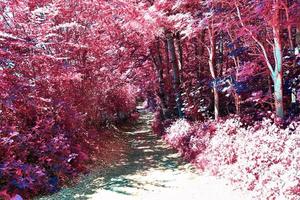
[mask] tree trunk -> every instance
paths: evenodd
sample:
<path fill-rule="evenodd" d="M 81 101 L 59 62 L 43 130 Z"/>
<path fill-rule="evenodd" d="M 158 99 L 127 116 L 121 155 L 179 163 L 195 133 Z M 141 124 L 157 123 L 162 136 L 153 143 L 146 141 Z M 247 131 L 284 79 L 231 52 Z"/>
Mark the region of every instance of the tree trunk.
<path fill-rule="evenodd" d="M 168 78 L 170 74 L 170 62 L 169 57 L 168 42 L 166 38 L 164 41 L 165 56 L 166 56 L 165 60 L 167 75 Z"/>
<path fill-rule="evenodd" d="M 219 96 L 217 88 L 216 77 L 214 67 L 214 60 L 215 58 L 214 53 L 211 53 L 210 57 L 209 58 L 209 66 L 210 70 L 213 80 L 213 86 L 214 102 L 214 109 L 215 119 L 217 120 L 219 117 Z"/>
<path fill-rule="evenodd" d="M 171 66 L 172 64 L 173 76 L 173 87 L 175 94 L 175 98 L 177 110 L 178 117 L 183 118 L 183 109 L 181 96 L 180 85 L 180 78 L 179 74 L 178 63 L 176 55 L 174 42 L 174 38 L 172 33 L 167 33 L 167 37 L 168 51 L 170 62 Z"/>
<path fill-rule="evenodd" d="M 236 92 L 234 93 L 235 107 L 236 111 L 236 115 L 240 115 L 240 109 L 241 111 L 240 107 L 241 109 L 240 102 L 240 97 Z"/>
<path fill-rule="evenodd" d="M 180 75 L 180 77 L 179 75 L 181 81 L 183 80 L 183 76 L 182 78 L 183 73 L 181 73 L 183 70 L 184 65 L 183 60 L 183 53 L 181 39 L 180 32 L 177 32 L 175 36 L 176 36 L 176 41 L 175 45 L 178 53 L 177 52 L 178 58 L 178 67 Z"/>
<path fill-rule="evenodd" d="M 172 114 L 169 112 L 172 111 L 174 108 L 175 103 L 175 99 L 172 94 L 172 91 L 169 90 L 172 89 L 168 86 L 172 85 L 172 80 L 170 72 L 170 60 L 169 55 L 168 44 L 167 37 L 165 37 L 164 40 L 164 53 L 165 57 L 164 61 L 166 72 L 165 83 L 167 87 L 166 88 L 166 98 L 168 114 Z M 164 34 L 167 35 L 167 32 Z"/>
<path fill-rule="evenodd" d="M 158 37 L 156 40 L 156 54 L 157 54 L 154 58 L 154 62 L 155 70 L 156 72 L 159 85 L 159 97 L 161 101 L 162 111 L 163 117 L 167 116 L 166 115 L 167 109 L 166 96 L 164 80 L 163 75 L 163 67 L 162 58 L 160 50 L 160 42 Z"/>
<path fill-rule="evenodd" d="M 214 108 L 215 120 L 218 120 L 219 118 L 219 95 L 217 89 L 216 82 L 214 82 L 213 85 L 214 101 Z"/>
<path fill-rule="evenodd" d="M 275 108 L 277 117 L 282 118 L 284 118 L 283 94 L 283 76 L 282 55 L 282 50 L 280 34 L 279 17 L 279 3 L 277 2 L 276 1 L 275 10 L 276 11 L 274 15 L 275 19 L 274 21 L 276 22 L 274 26 L 273 25 L 274 45 L 274 49 L 275 69 L 273 75 L 272 73 L 274 84 L 274 90 Z"/>
<path fill-rule="evenodd" d="M 290 0 L 287 0 L 287 1 L 283 3 L 282 1 L 283 8 L 284 6 L 286 21 L 284 21 L 288 23 L 287 27 L 288 35 L 288 37 L 289 45 L 291 50 L 294 50 L 294 47 L 292 33 L 292 25 L 290 23 L 290 17 L 289 8 L 288 1 Z"/>
<path fill-rule="evenodd" d="M 234 92 L 234 98 L 236 111 L 236 115 L 240 115 L 241 107 L 241 105 L 240 100 L 241 98 L 235 89 Z M 233 60 L 235 65 L 236 72 L 235 73 L 235 79 L 237 82 L 238 78 L 238 71 L 240 67 L 240 63 L 239 56 L 233 56 Z M 234 40 L 232 34 L 231 36 L 230 31 L 228 31 L 228 34 L 230 38 L 230 40 L 233 45 L 234 49 L 237 49 L 237 47 Z M 231 86 L 234 87 L 234 85 Z"/>
<path fill-rule="evenodd" d="M 214 102 L 214 111 L 215 119 L 216 121 L 219 117 L 219 96 L 217 88 L 215 66 L 215 62 L 216 58 L 215 53 L 216 52 L 215 47 L 215 43 L 214 30 L 211 29 L 213 28 L 209 28 L 209 38 L 210 42 L 209 53 L 209 67 L 211 75 L 213 79 L 213 84 Z"/>
<path fill-rule="evenodd" d="M 276 113 L 277 117 L 282 118 L 284 118 L 283 98 L 282 78 L 282 77 L 282 72 L 278 74 L 274 77 L 273 82 L 274 80 L 274 91 L 275 105 Z"/>
<path fill-rule="evenodd" d="M 218 59 L 219 71 L 218 76 L 221 77 L 222 77 L 223 73 L 223 69 L 224 55 L 224 49 L 223 32 L 220 32 L 220 36 L 218 38 Z"/>

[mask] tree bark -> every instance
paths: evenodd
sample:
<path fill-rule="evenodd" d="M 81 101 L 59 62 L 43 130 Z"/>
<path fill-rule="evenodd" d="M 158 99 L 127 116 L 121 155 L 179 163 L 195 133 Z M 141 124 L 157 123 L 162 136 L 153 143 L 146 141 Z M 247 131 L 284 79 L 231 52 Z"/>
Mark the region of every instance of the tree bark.
<path fill-rule="evenodd" d="M 274 31 L 278 31 L 278 33 L 275 33 L 274 42 L 274 57 L 276 62 L 275 63 L 275 72 L 273 76 L 274 87 L 274 91 L 275 105 L 276 113 L 277 117 L 283 118 L 284 117 L 283 100 L 283 90 L 282 79 L 283 75 L 282 64 L 282 51 L 280 43 L 279 32 L 280 31 L 275 29 Z"/>
<path fill-rule="evenodd" d="M 176 55 L 175 47 L 174 42 L 174 38 L 173 34 L 169 32 L 166 36 L 167 37 L 168 51 L 170 61 L 171 67 L 172 65 L 173 77 L 173 89 L 175 93 L 175 98 L 177 110 L 177 113 L 178 117 L 183 118 L 184 114 L 183 113 L 183 109 L 181 96 L 180 85 L 180 78 L 178 66 L 178 61 Z"/>
<path fill-rule="evenodd" d="M 288 2 L 290 0 L 286 0 L 288 1 L 283 2 L 282 3 L 283 6 L 285 11 L 286 21 L 289 24 L 287 25 L 288 37 L 289 45 L 291 50 L 294 50 L 294 46 L 292 34 L 292 25 L 290 23 L 290 18 L 289 7 Z"/>
<path fill-rule="evenodd" d="M 274 77 L 273 82 L 274 80 L 274 89 L 275 105 L 276 113 L 277 117 L 284 118 L 284 113 L 283 100 L 283 96 L 282 79 L 282 72 L 278 74 Z"/>
<path fill-rule="evenodd" d="M 235 106 L 236 111 L 236 115 L 240 115 L 241 108 L 240 103 L 240 96 L 235 92 L 234 92 Z"/>
<path fill-rule="evenodd" d="M 214 103 L 214 110 L 215 120 L 218 120 L 219 116 L 219 94 L 217 88 L 216 78 L 215 65 L 216 56 L 215 54 L 216 50 L 215 45 L 215 38 L 214 31 L 212 27 L 211 26 L 208 30 L 209 34 L 210 46 L 208 47 L 209 57 L 209 67 L 211 75 L 213 79 L 213 85 Z"/>
<path fill-rule="evenodd" d="M 280 34 L 279 7 L 280 9 L 278 0 L 275 4 L 275 8 L 274 19 L 275 24 L 273 25 L 274 45 L 274 52 L 275 68 L 273 76 L 274 86 L 274 90 L 275 108 L 277 117 L 282 118 L 284 118 L 283 94 L 283 76 L 282 55 L 282 50 Z"/>
<path fill-rule="evenodd" d="M 240 115 L 241 108 L 241 104 L 240 101 L 241 97 L 239 95 L 235 89 L 233 93 L 234 97 L 236 111 L 236 115 Z M 233 56 L 233 60 L 235 65 L 235 78 L 236 82 L 238 78 L 238 71 L 240 67 L 240 63 L 239 56 Z M 233 45 L 234 49 L 237 49 L 237 45 L 236 47 L 234 39 L 229 30 L 227 31 L 230 38 L 231 42 Z M 234 85 L 231 86 L 234 87 Z"/>
<path fill-rule="evenodd" d="M 181 39 L 180 32 L 177 32 L 175 36 L 176 38 L 175 46 L 177 50 L 178 54 L 177 52 L 178 58 L 178 67 L 180 75 L 180 77 L 179 75 L 181 81 L 183 80 L 183 76 L 182 78 L 183 73 L 181 73 L 183 70 L 184 65 L 183 60 L 183 53 Z"/>
<path fill-rule="evenodd" d="M 165 61 L 166 67 L 167 75 L 169 78 L 170 72 L 170 62 L 169 55 L 168 44 L 167 37 L 164 41 L 164 46 L 165 54 L 166 58 L 165 56 Z"/>
<path fill-rule="evenodd" d="M 162 110 L 162 114 L 164 118 L 166 117 L 167 109 L 166 97 L 165 86 L 163 75 L 163 65 L 162 58 L 160 50 L 160 42 L 158 37 L 156 40 L 155 49 L 156 47 L 156 56 L 153 57 L 154 61 L 155 70 L 157 75 L 157 79 L 159 84 L 159 95 L 158 95 L 161 101 Z"/>

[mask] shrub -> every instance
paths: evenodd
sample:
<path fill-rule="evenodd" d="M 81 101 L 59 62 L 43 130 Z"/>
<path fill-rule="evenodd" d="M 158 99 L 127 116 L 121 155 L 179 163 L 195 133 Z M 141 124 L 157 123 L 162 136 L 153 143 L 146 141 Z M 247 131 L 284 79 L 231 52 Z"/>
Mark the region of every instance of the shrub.
<path fill-rule="evenodd" d="M 170 144 L 174 147 L 177 148 L 181 147 L 181 144 L 183 141 L 188 135 L 190 127 L 191 127 L 188 121 L 184 119 L 181 119 L 176 121 L 166 130 L 167 136 L 165 137 L 169 144 Z"/>
<path fill-rule="evenodd" d="M 300 178 L 299 174 L 300 166 L 300 121 L 295 121 L 286 128 L 281 128 L 268 119 L 254 123 L 250 126 L 245 126 L 239 118 L 233 118 L 216 122 L 195 123 L 191 124 L 185 120 L 179 120 L 172 124 L 167 130 L 166 141 L 181 152 L 183 156 L 191 160 L 200 170 L 208 172 L 214 175 L 221 176 L 230 180 L 238 187 L 250 191 L 254 199 L 286 199 L 295 200 L 299 198 L 300 184 Z"/>
<path fill-rule="evenodd" d="M 124 84 L 113 90 L 103 90 L 106 85 L 112 87 L 113 83 L 107 82 L 104 86 L 96 82 L 92 83 L 88 80 L 74 79 L 71 75 L 68 77 L 69 72 L 61 69 L 61 73 L 52 76 L 52 74 L 46 76 L 40 75 L 40 79 L 36 80 L 34 86 L 31 82 L 25 75 L 13 76 L 11 71 L 4 71 L 0 76 L 1 82 L 5 87 L 0 98 L 0 173 L 0 191 L 6 191 L 8 195 L 20 194 L 27 199 L 34 195 L 42 193 L 53 192 L 69 181 L 80 172 L 86 171 L 86 167 L 90 160 L 90 156 L 97 144 L 91 145 L 95 137 L 100 137 L 103 132 L 103 128 L 106 123 L 114 123 L 129 117 L 136 118 L 139 116 L 131 115 L 135 108 L 135 94 L 129 84 Z M 8 76 L 12 76 L 9 80 Z M 90 87 L 86 87 L 88 83 Z"/>

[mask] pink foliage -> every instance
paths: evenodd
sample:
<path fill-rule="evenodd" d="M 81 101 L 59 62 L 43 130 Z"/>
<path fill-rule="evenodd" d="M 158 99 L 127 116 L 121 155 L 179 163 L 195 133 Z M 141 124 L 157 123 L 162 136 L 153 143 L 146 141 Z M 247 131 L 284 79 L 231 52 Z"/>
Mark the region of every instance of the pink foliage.
<path fill-rule="evenodd" d="M 245 81 L 252 77 L 257 73 L 260 71 L 260 67 L 256 64 L 258 63 L 250 62 L 245 62 L 243 65 L 242 64 L 238 70 L 237 75 L 237 81 Z"/>
<path fill-rule="evenodd" d="M 190 125 L 188 121 L 184 119 L 181 119 L 176 121 L 166 130 L 167 134 L 166 140 L 174 147 L 176 148 L 180 147 L 182 142 L 187 135 L 188 137 L 188 132 L 190 128 Z"/>
<path fill-rule="evenodd" d="M 111 45 L 111 40 L 116 41 L 121 33 L 112 16 L 101 17 L 97 19 L 88 13 L 96 9 L 109 9 L 110 5 L 96 3 L 71 1 L 58 1 L 50 3 L 50 1 L 28 1 L 24 2 L 12 1 L 4 4 L 0 11 L 1 30 L 0 35 L 0 92 L 0 191 L 6 191 L 10 195 L 20 194 L 27 199 L 35 195 L 47 192 L 53 192 L 57 190 L 80 172 L 85 171 L 93 152 L 98 147 L 96 142 L 105 132 L 104 127 L 109 123 L 115 123 L 130 118 L 134 119 L 138 117 L 134 112 L 136 104 L 136 87 L 127 80 L 128 61 L 121 61 L 117 51 Z M 84 28 L 85 24 L 94 24 L 98 19 L 100 24 L 104 18 L 107 25 L 99 28 Z M 109 38 L 106 31 L 113 28 L 117 34 Z M 9 22 L 5 23 L 2 14 L 12 16 Z M 128 44 L 127 48 L 132 49 Z M 96 37 L 105 39 L 95 39 Z"/>
<path fill-rule="evenodd" d="M 191 159 L 200 170 L 209 172 L 214 175 L 221 176 L 230 180 L 239 188 L 249 190 L 254 199 L 284 199 L 295 200 L 299 198 L 299 192 L 300 178 L 298 173 L 300 169 L 300 134 L 300 123 L 296 122 L 285 129 L 280 128 L 269 120 L 265 119 L 261 122 L 254 123 L 254 125 L 247 127 L 237 118 L 216 122 L 195 123 L 191 124 L 184 120 L 176 121 L 172 126 L 167 129 L 166 141 L 181 152 L 186 158 Z"/>

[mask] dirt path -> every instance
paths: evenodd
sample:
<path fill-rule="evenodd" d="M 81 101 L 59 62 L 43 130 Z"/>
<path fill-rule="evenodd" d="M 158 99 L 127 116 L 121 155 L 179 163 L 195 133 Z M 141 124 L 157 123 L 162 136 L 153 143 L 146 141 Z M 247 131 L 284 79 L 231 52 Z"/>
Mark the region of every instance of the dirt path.
<path fill-rule="evenodd" d="M 120 161 L 105 170 L 96 170 L 89 175 L 82 178 L 80 182 L 73 187 L 63 189 L 59 192 L 48 197 L 40 198 L 47 200 L 68 200 L 76 199 L 85 200 L 85 199 L 106 200 L 178 200 L 246 200 L 245 196 L 233 190 L 223 182 L 213 177 L 209 177 L 198 174 L 192 166 L 182 161 L 179 156 L 172 150 L 158 137 L 152 134 L 150 127 L 152 115 L 141 110 L 141 117 L 135 127 L 130 127 L 123 131 L 128 137 L 130 147 L 128 152 L 124 155 Z"/>

